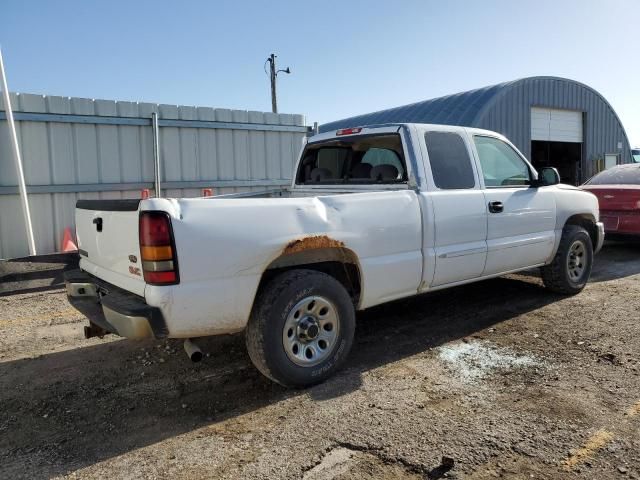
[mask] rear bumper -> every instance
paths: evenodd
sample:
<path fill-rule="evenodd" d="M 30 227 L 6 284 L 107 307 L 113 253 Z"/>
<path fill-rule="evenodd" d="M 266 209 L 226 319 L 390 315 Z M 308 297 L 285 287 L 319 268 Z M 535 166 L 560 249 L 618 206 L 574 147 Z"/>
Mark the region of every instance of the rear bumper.
<path fill-rule="evenodd" d="M 616 211 L 609 211 L 605 210 L 600 212 L 600 219 L 604 224 L 607 235 L 611 234 L 634 235 L 640 235 L 640 211 L 636 210 Z"/>
<path fill-rule="evenodd" d="M 598 231 L 598 237 L 597 242 L 594 249 L 594 253 L 598 253 L 601 249 L 603 245 L 605 237 L 605 231 L 603 222 L 597 222 L 596 224 Z"/>
<path fill-rule="evenodd" d="M 87 317 L 92 324 L 109 333 L 113 333 L 126 338 L 146 338 L 150 337 L 161 338 L 167 337 L 169 333 L 163 316 L 159 308 L 150 306 L 140 297 L 101 280 L 80 270 L 65 272 L 65 282 L 68 300 L 73 306 Z"/>

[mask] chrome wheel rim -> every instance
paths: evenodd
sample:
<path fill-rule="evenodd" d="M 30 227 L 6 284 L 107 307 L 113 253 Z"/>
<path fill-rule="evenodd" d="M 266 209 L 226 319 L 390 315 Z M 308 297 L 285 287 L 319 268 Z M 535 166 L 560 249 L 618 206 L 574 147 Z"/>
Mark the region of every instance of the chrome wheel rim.
<path fill-rule="evenodd" d="M 289 359 L 297 365 L 305 367 L 315 366 L 330 356 L 336 344 L 339 334 L 339 317 L 334 304 L 324 297 L 318 296 L 310 296 L 304 298 L 293 307 L 288 314 L 283 328 L 282 337 L 284 349 Z"/>
<path fill-rule="evenodd" d="M 578 240 L 573 242 L 569 249 L 567 260 L 567 267 L 569 278 L 573 281 L 579 281 L 582 277 L 586 268 L 586 248 L 583 242 Z"/>

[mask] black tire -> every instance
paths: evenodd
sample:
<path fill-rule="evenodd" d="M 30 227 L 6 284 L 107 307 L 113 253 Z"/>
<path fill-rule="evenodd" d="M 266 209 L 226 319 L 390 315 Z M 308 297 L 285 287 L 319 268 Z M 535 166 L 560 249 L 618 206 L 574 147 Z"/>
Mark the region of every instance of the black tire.
<path fill-rule="evenodd" d="M 249 355 L 253 363 L 260 372 L 268 378 L 286 387 L 305 387 L 320 383 L 335 373 L 344 362 L 352 346 L 355 327 L 355 309 L 351 298 L 343 285 L 334 278 L 324 273 L 312 270 L 300 269 L 285 272 L 272 279 L 261 292 L 256 300 L 246 330 L 246 344 Z M 285 325 L 290 326 L 293 308 L 315 297 L 328 300 L 334 308 L 338 320 L 334 340 L 318 358 L 320 362 L 314 365 L 300 365 L 293 362 L 291 346 L 287 352 L 285 345 Z M 289 327 L 286 332 L 292 332 Z M 320 333 L 324 333 L 321 326 Z M 307 348 L 301 343 L 303 349 Z"/>
<path fill-rule="evenodd" d="M 543 283 L 551 291 L 567 295 L 573 295 L 578 293 L 584 288 L 588 281 L 590 276 L 593 262 L 593 246 L 589 234 L 583 227 L 575 225 L 567 225 L 564 229 L 558 249 L 552 263 L 541 268 Z M 580 275 L 575 274 L 578 270 L 570 268 L 570 256 L 573 255 L 574 261 L 573 265 L 577 265 L 575 262 L 575 249 L 578 244 L 582 245 L 584 250 L 582 256 L 577 257 L 584 267 L 580 271 Z"/>

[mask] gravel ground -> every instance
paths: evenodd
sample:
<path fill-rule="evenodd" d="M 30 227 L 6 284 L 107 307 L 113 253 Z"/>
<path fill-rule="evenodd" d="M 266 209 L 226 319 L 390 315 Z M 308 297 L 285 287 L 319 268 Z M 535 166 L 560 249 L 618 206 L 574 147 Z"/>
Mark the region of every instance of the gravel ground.
<path fill-rule="evenodd" d="M 0 297 L 0 477 L 5 478 L 269 478 L 303 479 L 534 478 L 640 478 L 640 246 L 613 245 L 597 256 L 592 281 L 581 295 L 565 298 L 544 291 L 537 274 L 514 275 L 384 305 L 359 314 L 355 345 L 346 368 L 328 382 L 307 390 L 289 391 L 267 381 L 251 366 L 240 335 L 199 340 L 207 356 L 201 364 L 190 364 L 178 340 L 133 342 L 116 338 L 83 340 L 83 319 L 68 305 L 61 291 Z"/>

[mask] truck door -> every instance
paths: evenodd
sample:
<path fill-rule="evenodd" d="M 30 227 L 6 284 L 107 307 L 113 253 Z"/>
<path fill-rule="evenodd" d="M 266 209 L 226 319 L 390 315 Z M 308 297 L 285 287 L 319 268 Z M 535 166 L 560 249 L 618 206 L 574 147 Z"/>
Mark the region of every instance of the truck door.
<path fill-rule="evenodd" d="M 527 161 L 508 143 L 499 138 L 485 135 L 472 135 L 484 185 L 485 207 L 488 215 L 487 260 L 483 275 L 491 275 L 545 263 L 552 253 L 555 238 L 556 210 L 554 193 L 547 187 L 531 188 L 532 170 Z"/>
<path fill-rule="evenodd" d="M 424 131 L 425 169 L 429 191 L 422 193 L 424 222 L 425 248 L 425 274 L 423 287 L 436 286 L 472 279 L 481 276 L 484 268 L 487 252 L 487 213 L 484 203 L 485 201 L 475 163 L 471 160 L 469 140 L 457 132 L 444 129 L 435 129 Z M 432 282 L 427 276 L 428 271 L 433 273 Z"/>

